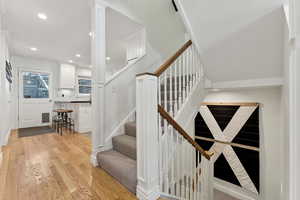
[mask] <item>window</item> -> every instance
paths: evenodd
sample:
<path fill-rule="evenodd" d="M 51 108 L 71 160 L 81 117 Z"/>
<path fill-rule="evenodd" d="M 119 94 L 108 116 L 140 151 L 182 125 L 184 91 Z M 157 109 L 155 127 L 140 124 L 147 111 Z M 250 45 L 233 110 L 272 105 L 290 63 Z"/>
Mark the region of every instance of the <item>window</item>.
<path fill-rule="evenodd" d="M 24 72 L 23 75 L 23 95 L 25 99 L 34 98 L 49 98 L 49 74 L 45 74 L 33 72 Z"/>
<path fill-rule="evenodd" d="M 79 94 L 91 94 L 91 80 L 90 78 L 80 77 L 78 79 L 79 90 Z"/>

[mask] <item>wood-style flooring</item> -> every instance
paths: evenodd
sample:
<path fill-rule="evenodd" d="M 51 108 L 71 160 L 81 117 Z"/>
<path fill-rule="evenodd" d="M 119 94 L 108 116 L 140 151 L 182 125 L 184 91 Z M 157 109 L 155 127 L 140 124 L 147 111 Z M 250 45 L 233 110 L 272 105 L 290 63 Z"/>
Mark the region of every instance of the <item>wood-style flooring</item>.
<path fill-rule="evenodd" d="M 3 148 L 3 159 L 0 165 L 0 200 L 98 200 L 136 200 L 135 195 L 131 193 L 124 187 L 104 171 L 99 168 L 94 168 L 90 163 L 91 146 L 90 139 L 83 135 L 66 133 L 62 136 L 55 133 L 28 137 L 18 138 L 16 130 L 10 136 L 9 144 Z"/>

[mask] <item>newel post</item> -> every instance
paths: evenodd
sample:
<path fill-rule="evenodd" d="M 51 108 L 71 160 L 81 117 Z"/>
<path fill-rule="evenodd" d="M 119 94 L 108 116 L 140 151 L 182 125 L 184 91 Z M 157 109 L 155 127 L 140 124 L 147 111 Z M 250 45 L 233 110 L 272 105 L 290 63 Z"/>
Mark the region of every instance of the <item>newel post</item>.
<path fill-rule="evenodd" d="M 146 74 L 138 76 L 136 80 L 136 96 L 137 138 L 137 177 L 138 181 L 137 188 L 137 197 L 141 200 L 154 200 L 158 199 L 160 195 L 159 186 L 159 153 L 158 130 L 158 114 L 157 93 L 158 81 L 156 76 Z"/>

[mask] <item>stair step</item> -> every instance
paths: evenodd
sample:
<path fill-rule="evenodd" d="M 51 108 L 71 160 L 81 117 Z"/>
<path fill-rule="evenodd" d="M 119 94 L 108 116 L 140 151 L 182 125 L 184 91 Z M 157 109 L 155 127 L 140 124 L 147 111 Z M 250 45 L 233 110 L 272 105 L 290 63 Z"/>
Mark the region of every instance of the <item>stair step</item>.
<path fill-rule="evenodd" d="M 136 137 L 136 122 L 127 122 L 125 125 L 125 134 L 133 137 Z"/>
<path fill-rule="evenodd" d="M 133 193 L 136 193 L 137 179 L 137 166 L 136 161 L 118 152 L 113 150 L 111 150 L 107 151 L 101 152 L 97 154 L 97 160 L 99 164 L 99 166 L 107 172 L 116 179 Z"/>
<path fill-rule="evenodd" d="M 136 138 L 128 135 L 120 135 L 112 138 L 113 149 L 129 157 L 134 160 L 136 160 Z"/>

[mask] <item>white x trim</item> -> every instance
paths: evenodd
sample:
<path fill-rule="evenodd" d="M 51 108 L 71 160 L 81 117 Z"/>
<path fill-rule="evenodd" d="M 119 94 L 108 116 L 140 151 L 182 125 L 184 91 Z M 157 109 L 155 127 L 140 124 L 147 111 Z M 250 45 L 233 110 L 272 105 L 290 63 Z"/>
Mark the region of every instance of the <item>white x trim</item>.
<path fill-rule="evenodd" d="M 207 106 L 200 106 L 200 112 L 204 120 L 212 134 L 215 139 L 222 141 L 228 142 L 232 142 L 232 141 L 242 128 L 255 110 L 258 106 L 241 106 L 237 111 L 223 132 Z M 214 156 L 211 158 L 214 163 L 219 157 L 223 153 L 225 157 L 242 187 L 255 193 L 258 194 L 258 192 L 255 186 L 233 149 L 230 145 L 219 143 L 214 143 L 209 152 L 214 152 Z"/>

